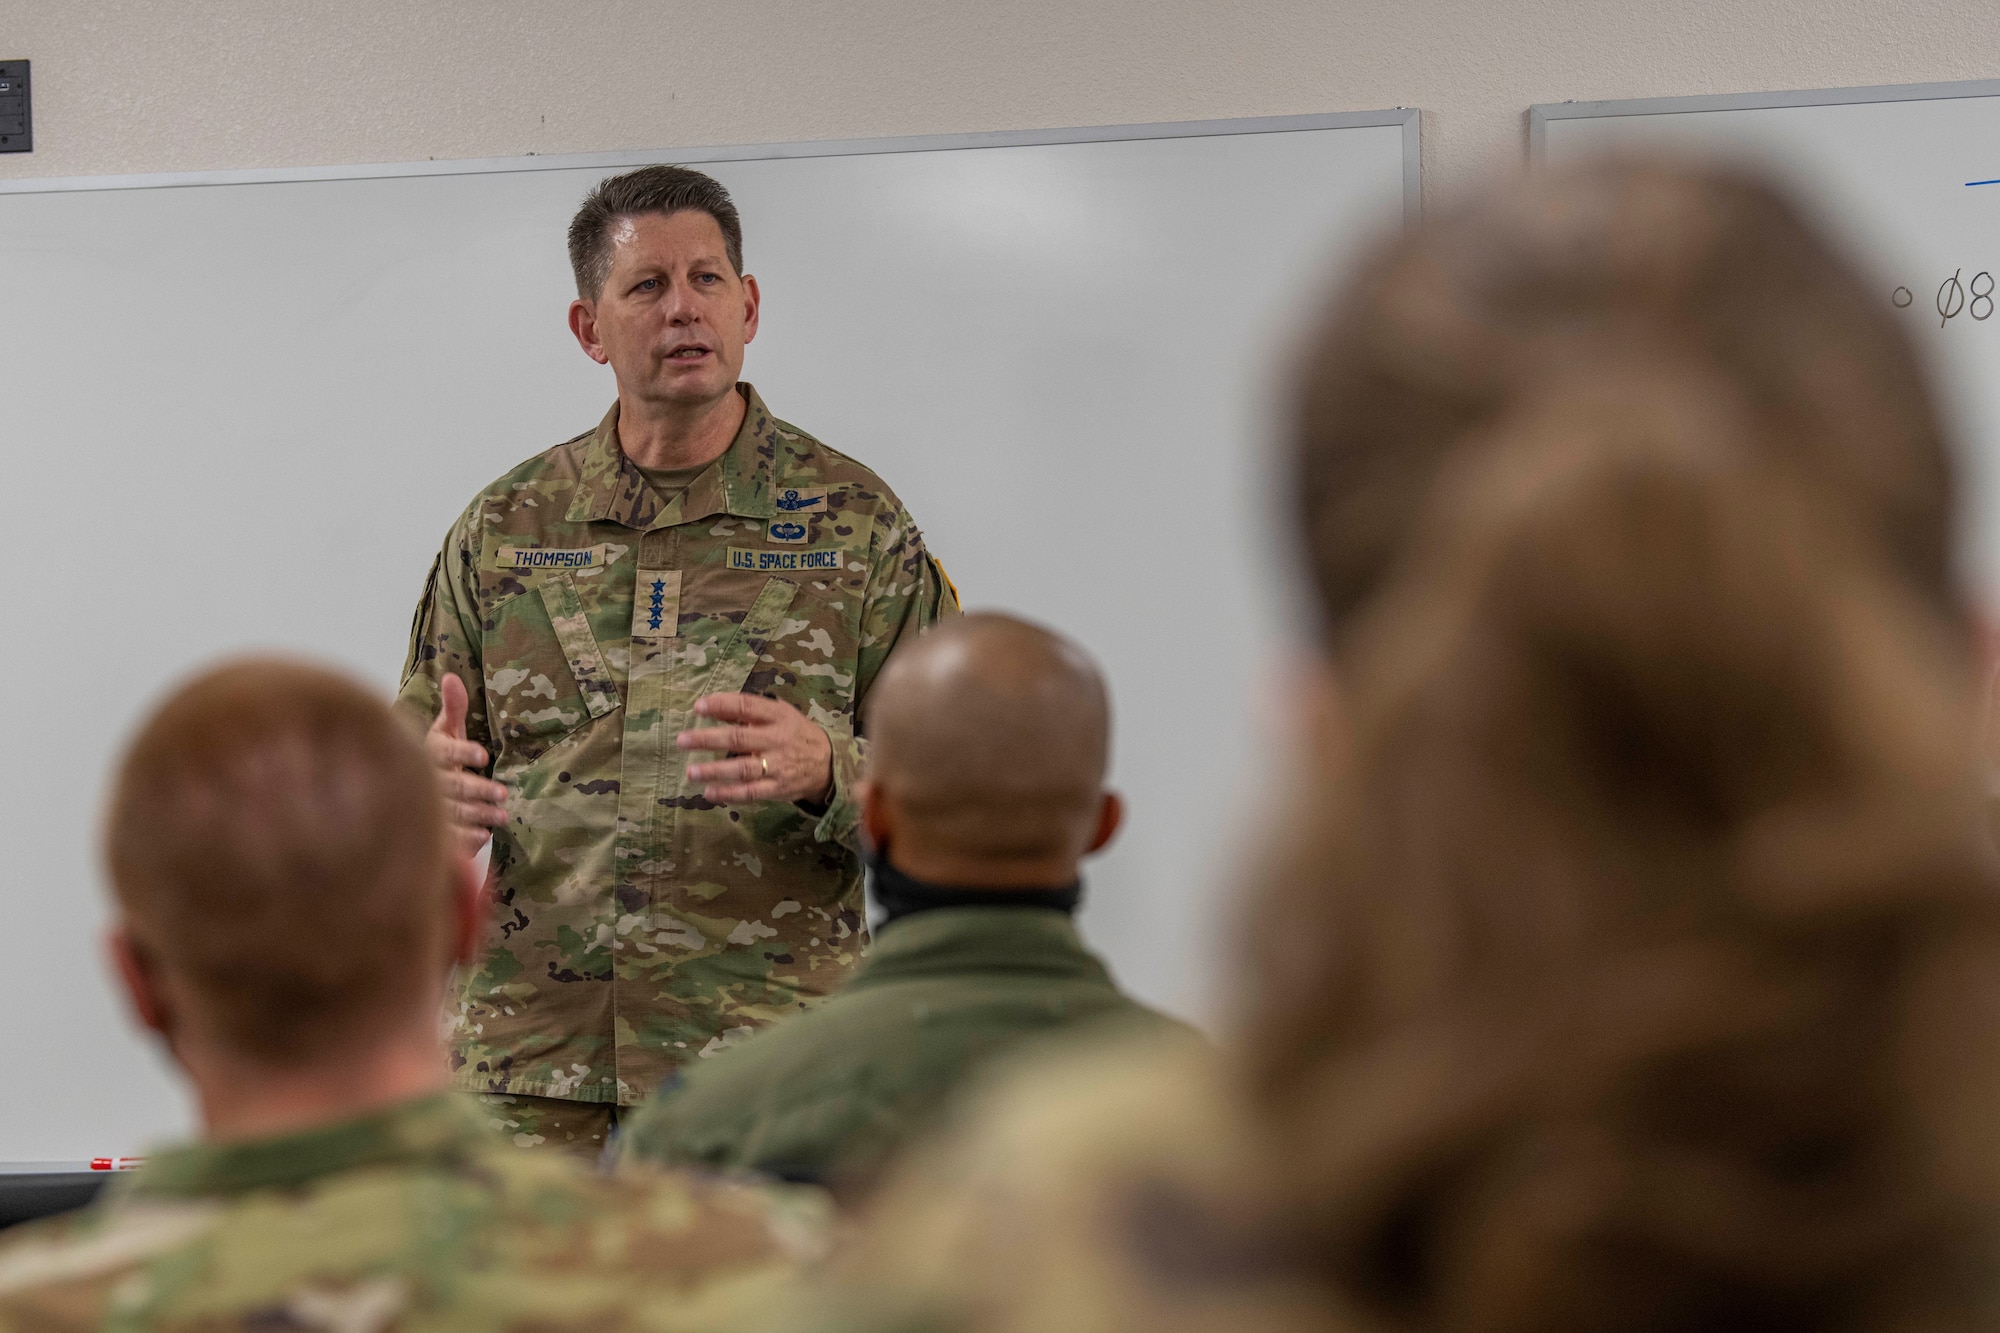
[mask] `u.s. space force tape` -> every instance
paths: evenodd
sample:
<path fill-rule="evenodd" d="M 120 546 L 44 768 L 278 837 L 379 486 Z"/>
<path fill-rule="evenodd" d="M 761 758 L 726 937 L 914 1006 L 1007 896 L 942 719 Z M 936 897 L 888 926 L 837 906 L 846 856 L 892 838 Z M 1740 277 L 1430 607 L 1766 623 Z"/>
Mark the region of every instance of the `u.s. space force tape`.
<path fill-rule="evenodd" d="M 815 548 L 773 550 L 736 547 L 728 547 L 727 562 L 729 569 L 761 572 L 818 572 L 837 574 L 845 569 L 849 556 L 845 548 L 836 545 Z"/>

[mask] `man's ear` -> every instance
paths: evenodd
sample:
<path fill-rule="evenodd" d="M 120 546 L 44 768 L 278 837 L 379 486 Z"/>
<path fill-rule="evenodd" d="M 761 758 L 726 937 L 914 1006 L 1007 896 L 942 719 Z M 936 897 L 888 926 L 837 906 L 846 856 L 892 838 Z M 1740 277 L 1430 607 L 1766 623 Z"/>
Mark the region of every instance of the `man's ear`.
<path fill-rule="evenodd" d="M 106 932 L 105 946 L 113 968 L 119 979 L 132 1013 L 144 1027 L 171 1039 L 171 1015 L 156 963 L 148 952 L 132 938 L 121 921 Z"/>
<path fill-rule="evenodd" d="M 861 829 L 867 846 L 877 853 L 884 852 L 890 843 L 894 819 L 888 809 L 888 804 L 879 785 L 864 778 L 856 786 L 856 796 L 860 806 Z"/>
<path fill-rule="evenodd" d="M 1300 790 L 1309 774 L 1342 774 L 1352 761 L 1352 719 L 1339 661 L 1323 650 L 1298 645 L 1266 669 L 1264 687 L 1256 693 L 1260 703 L 1254 723 L 1265 752 L 1278 762 L 1264 778 L 1271 794 Z"/>
<path fill-rule="evenodd" d="M 1342 679 L 1336 663 L 1331 657 L 1312 652 L 1293 664 L 1290 688 L 1284 692 L 1305 722 L 1307 735 L 1315 746 L 1321 762 L 1335 769 L 1344 768 L 1351 757 L 1352 744 L 1352 720 Z M 1274 719 L 1274 729 L 1281 736 L 1292 730 L 1291 725 Z"/>
<path fill-rule="evenodd" d="M 1109 844 L 1122 826 L 1125 810 L 1122 798 L 1115 792 L 1107 791 L 1102 794 L 1096 827 L 1091 840 L 1085 849 L 1085 855 L 1096 853 Z"/>
<path fill-rule="evenodd" d="M 607 364 L 609 359 L 597 336 L 594 301 L 578 298 L 571 303 L 568 312 L 568 324 L 578 344 L 589 357 L 600 364 Z"/>
<path fill-rule="evenodd" d="M 453 908 L 453 963 L 467 966 L 474 962 L 483 944 L 490 916 L 494 882 L 497 872 L 490 869 L 484 875 L 474 857 L 454 857 Z"/>
<path fill-rule="evenodd" d="M 742 279 L 746 309 L 744 341 L 746 345 L 753 341 L 758 329 L 759 322 L 761 297 L 758 283 L 754 276 L 745 274 Z"/>
<path fill-rule="evenodd" d="M 1976 636 L 1980 654 L 1980 665 L 1986 686 L 1981 703 L 1983 710 L 1981 730 L 1985 741 L 1984 754 L 1989 767 L 2000 767 L 2000 623 L 1989 611 L 1975 615 Z"/>

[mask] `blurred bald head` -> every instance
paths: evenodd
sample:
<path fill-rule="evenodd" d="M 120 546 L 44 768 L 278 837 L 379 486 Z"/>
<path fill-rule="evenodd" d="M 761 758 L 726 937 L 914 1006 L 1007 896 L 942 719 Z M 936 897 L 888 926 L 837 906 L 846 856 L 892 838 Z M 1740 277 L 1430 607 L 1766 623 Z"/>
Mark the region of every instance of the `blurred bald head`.
<path fill-rule="evenodd" d="M 902 870 L 923 875 L 903 854 L 920 846 L 933 854 L 1002 868 L 1030 863 L 1073 863 L 1110 835 L 1102 830 L 1110 725 L 1108 692 L 1097 668 L 1076 645 L 1046 629 L 1000 613 L 974 613 L 941 623 L 892 657 L 867 699 L 865 721 L 871 741 L 870 795 L 891 808 L 893 858 Z"/>

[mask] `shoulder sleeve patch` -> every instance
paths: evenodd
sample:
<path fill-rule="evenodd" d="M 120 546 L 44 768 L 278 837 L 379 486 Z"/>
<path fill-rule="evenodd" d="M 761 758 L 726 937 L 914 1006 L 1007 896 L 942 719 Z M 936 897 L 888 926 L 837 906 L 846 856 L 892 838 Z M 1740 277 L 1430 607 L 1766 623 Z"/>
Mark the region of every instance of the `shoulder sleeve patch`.
<path fill-rule="evenodd" d="M 949 591 L 952 603 L 960 607 L 964 606 L 962 596 L 940 560 L 933 555 L 930 559 L 932 564 L 944 586 Z"/>

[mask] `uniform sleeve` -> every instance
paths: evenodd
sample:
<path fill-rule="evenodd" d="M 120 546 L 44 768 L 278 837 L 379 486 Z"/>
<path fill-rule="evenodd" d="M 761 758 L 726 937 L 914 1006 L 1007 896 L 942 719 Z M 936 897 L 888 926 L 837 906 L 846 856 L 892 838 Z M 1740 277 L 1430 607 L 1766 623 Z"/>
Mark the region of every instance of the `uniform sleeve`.
<path fill-rule="evenodd" d="M 768 1070 L 770 1065 L 752 1041 L 725 1061 L 700 1061 L 671 1073 L 665 1083 L 618 1124 L 619 1163 L 630 1166 L 641 1162 L 724 1171 L 759 1168 L 752 1145 L 768 1150 L 771 1123 Z"/>
<path fill-rule="evenodd" d="M 454 523 L 430 571 L 413 619 L 409 644 L 396 703 L 399 710 L 425 728 L 436 716 L 440 700 L 439 681 L 446 671 L 459 675 L 468 695 L 467 737 L 493 752 L 485 693 L 476 579 L 478 506 L 474 505 Z"/>
<path fill-rule="evenodd" d="M 935 1133 L 905 1150 L 850 1226 L 832 1263 L 808 1278 L 797 1321 L 761 1325 L 826 1333 L 977 1329 L 982 1333 L 1026 1333 L 1052 1329 L 1361 1329 L 1379 1326 L 1341 1320 L 1311 1266 L 1298 1261 L 1262 1190 L 1274 1171 L 1263 1128 L 1239 1102 L 1241 1079 L 1205 1042 L 1183 1036 L 1096 1029 L 1035 1041 L 984 1065 L 954 1093 L 957 1107 Z"/>
<path fill-rule="evenodd" d="M 620 1121 L 617 1134 L 618 1160 L 623 1166 L 644 1161 L 674 1166 L 691 1164 L 683 1137 L 689 1070 L 679 1069 L 670 1072 L 665 1082 Z M 726 1152 L 719 1161 L 695 1157 L 692 1164 L 714 1167 L 735 1164 Z"/>
<path fill-rule="evenodd" d="M 892 652 L 901 644 L 941 618 L 959 613 L 958 594 L 909 516 L 899 511 L 895 526 L 875 560 L 863 606 L 853 719 L 858 720 L 869 690 Z M 860 810 L 856 787 L 864 775 L 868 742 L 849 728 L 836 725 L 827 728 L 832 744 L 833 793 L 826 811 L 814 829 L 819 841 L 836 841 L 860 851 Z"/>

